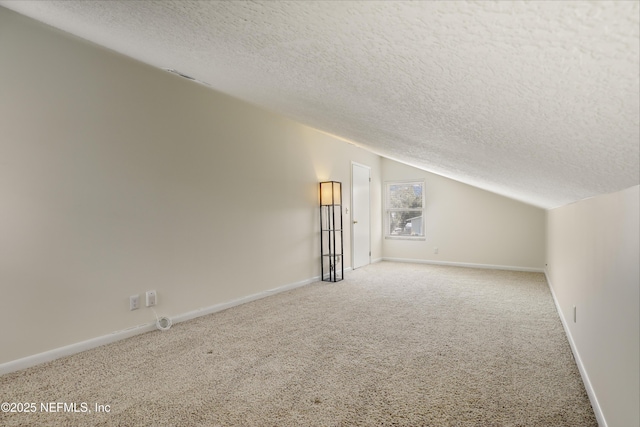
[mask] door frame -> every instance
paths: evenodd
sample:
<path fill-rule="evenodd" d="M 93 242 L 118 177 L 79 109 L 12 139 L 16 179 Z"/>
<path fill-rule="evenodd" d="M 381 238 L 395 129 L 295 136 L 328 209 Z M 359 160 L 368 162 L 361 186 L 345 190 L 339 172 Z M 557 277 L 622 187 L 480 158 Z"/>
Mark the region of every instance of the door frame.
<path fill-rule="evenodd" d="M 356 269 L 355 264 L 355 245 L 353 215 L 354 202 L 353 197 L 354 193 L 353 188 L 354 182 L 353 171 L 355 166 L 366 168 L 369 172 L 369 188 L 368 195 L 369 217 L 369 229 L 367 230 L 369 238 L 368 240 L 369 244 L 368 251 L 368 264 L 371 264 L 371 167 L 367 165 L 353 161 L 351 161 L 351 166 L 350 170 L 351 178 L 351 192 L 350 197 L 351 211 L 351 215 L 349 216 L 350 226 L 351 257 L 352 269 Z"/>

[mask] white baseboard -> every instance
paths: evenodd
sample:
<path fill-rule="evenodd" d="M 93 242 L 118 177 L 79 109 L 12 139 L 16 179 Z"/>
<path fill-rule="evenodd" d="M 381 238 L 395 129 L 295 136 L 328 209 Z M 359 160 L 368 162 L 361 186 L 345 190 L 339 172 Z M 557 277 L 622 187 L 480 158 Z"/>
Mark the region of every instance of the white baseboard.
<path fill-rule="evenodd" d="M 522 267 L 516 266 L 494 265 L 486 264 L 464 263 L 456 262 L 440 261 L 417 259 L 395 258 L 383 257 L 382 261 L 414 263 L 437 265 L 450 266 L 486 269 L 493 269 L 513 271 L 534 272 L 543 273 L 544 269 L 540 268 Z"/>
<path fill-rule="evenodd" d="M 548 273 L 545 268 L 544 273 L 558 313 L 577 365 L 580 373 L 593 410 L 597 420 L 599 427 L 608 427 L 607 423 L 586 370 L 574 341 L 566 319 L 556 296 L 550 279 Z"/>
<path fill-rule="evenodd" d="M 330 281 L 330 274 L 328 273 L 327 272 L 324 276 L 325 281 Z M 352 270 L 352 267 L 344 267 L 344 273 L 348 273 L 347 272 Z M 315 278 L 319 281 L 320 280 L 320 276 L 318 276 Z"/>
<path fill-rule="evenodd" d="M 71 355 L 97 347 L 124 339 L 154 330 L 156 327 L 155 321 L 150 323 L 138 325 L 124 330 L 69 345 L 19 359 L 1 364 L 0 365 L 0 375 L 2 375 L 24 369 L 44 363 L 63 357 Z"/>
<path fill-rule="evenodd" d="M 5 363 L 0 364 L 0 375 L 2 375 L 24 369 L 57 359 L 121 340 L 157 329 L 156 321 L 139 325 L 123 330 L 51 350 Z M 261 292 L 234 300 L 195 310 L 171 317 L 172 323 L 175 324 L 213 313 L 279 293 L 314 283 L 320 280 L 320 275 L 308 279 Z M 345 272 L 351 270 L 351 268 L 345 268 Z"/>
<path fill-rule="evenodd" d="M 198 309 L 172 317 L 172 320 L 174 324 L 210 314 L 253 301 L 310 284 L 320 280 L 320 276 L 315 276 L 315 277 L 261 292 L 211 306 Z"/>

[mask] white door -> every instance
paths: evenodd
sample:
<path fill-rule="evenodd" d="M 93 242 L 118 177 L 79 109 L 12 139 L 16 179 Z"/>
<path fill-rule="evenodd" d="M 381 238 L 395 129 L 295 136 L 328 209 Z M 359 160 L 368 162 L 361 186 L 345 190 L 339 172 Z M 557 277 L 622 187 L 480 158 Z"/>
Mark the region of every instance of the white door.
<path fill-rule="evenodd" d="M 352 247 L 352 268 L 358 268 L 370 264 L 370 168 L 352 161 L 352 187 L 351 191 L 352 199 L 351 225 Z"/>

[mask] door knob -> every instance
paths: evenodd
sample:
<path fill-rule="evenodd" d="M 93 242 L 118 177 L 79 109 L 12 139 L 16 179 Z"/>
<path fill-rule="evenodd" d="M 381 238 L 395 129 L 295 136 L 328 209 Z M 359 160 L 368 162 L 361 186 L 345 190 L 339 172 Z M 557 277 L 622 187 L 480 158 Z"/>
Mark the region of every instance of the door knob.
<path fill-rule="evenodd" d="M 358 222 L 359 221 L 355 220 L 354 219 L 353 224 L 357 224 Z"/>

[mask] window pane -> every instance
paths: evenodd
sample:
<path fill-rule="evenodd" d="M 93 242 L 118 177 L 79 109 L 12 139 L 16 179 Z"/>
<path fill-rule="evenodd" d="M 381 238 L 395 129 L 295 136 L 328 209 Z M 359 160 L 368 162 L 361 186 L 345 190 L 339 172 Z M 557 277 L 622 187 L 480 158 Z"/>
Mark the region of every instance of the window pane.
<path fill-rule="evenodd" d="M 393 184 L 389 185 L 389 208 L 422 208 L 422 183 L 404 183 L 402 184 Z"/>
<path fill-rule="evenodd" d="M 422 236 L 423 234 L 422 226 L 423 222 L 421 213 L 414 211 L 394 211 L 388 213 L 389 216 L 388 221 L 389 227 L 388 234 L 394 236 Z"/>

